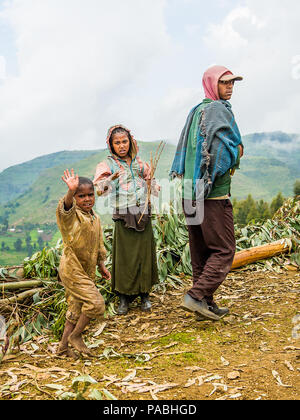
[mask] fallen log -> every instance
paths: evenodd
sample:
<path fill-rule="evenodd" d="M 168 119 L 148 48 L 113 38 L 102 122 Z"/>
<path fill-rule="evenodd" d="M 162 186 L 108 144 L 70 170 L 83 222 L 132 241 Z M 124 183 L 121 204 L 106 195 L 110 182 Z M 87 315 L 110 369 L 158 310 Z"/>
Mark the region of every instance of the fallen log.
<path fill-rule="evenodd" d="M 37 287 L 43 284 L 44 283 L 40 280 L 30 280 L 26 281 L 10 282 L 4 283 L 0 283 L 0 292 L 7 290 L 8 290 L 29 289 Z"/>
<path fill-rule="evenodd" d="M 40 288 L 35 288 L 37 289 L 32 289 L 21 293 L 17 295 L 13 296 L 9 298 L 1 299 L 0 302 L 0 308 L 8 306 L 14 303 L 21 302 L 25 300 L 26 298 L 31 297 L 41 290 L 43 290 Z"/>
<path fill-rule="evenodd" d="M 273 257 L 281 254 L 290 252 L 292 247 L 292 243 L 291 239 L 283 239 L 278 241 L 255 247 L 243 250 L 236 253 L 231 269 L 235 269 L 251 264 L 255 262 Z"/>

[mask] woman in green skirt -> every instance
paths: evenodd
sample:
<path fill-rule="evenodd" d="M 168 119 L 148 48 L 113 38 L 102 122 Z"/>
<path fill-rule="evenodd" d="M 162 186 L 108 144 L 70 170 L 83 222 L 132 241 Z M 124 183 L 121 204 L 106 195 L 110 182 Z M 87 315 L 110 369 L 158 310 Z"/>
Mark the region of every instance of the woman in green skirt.
<path fill-rule="evenodd" d="M 107 145 L 111 155 L 97 165 L 94 181 L 99 196 L 110 194 L 113 210 L 113 220 L 115 224 L 113 243 L 112 264 L 112 290 L 118 294 L 120 299 L 117 313 L 124 316 L 128 311 L 130 303 L 137 297 L 141 296 L 141 310 L 146 311 L 151 311 L 151 303 L 149 299 L 149 294 L 153 285 L 158 282 L 158 277 L 156 257 L 156 250 L 151 221 L 151 207 L 147 202 L 147 192 L 149 187 L 156 196 L 160 188 L 151 178 L 149 165 L 141 160 L 138 156 L 138 145 L 128 129 L 121 125 L 110 127 L 107 138 Z"/>

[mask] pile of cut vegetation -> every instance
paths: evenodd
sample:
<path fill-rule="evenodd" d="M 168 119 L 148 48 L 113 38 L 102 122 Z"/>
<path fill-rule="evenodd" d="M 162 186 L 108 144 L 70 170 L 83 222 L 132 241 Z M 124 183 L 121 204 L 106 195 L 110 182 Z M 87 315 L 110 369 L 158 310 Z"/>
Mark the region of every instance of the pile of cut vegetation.
<path fill-rule="evenodd" d="M 0 361 L 4 354 L 11 352 L 20 344 L 31 340 L 33 336 L 50 332 L 57 338 L 61 336 L 64 326 L 66 307 L 65 295 L 63 287 L 56 277 L 62 251 L 62 244 L 60 240 L 56 247 L 47 249 L 36 253 L 31 257 L 25 259 L 22 267 L 6 268 L 0 268 L 1 291 L 0 308 L 0 316 L 4 317 L 7 328 L 5 338 L 2 343 L 2 352 L 0 343 Z M 277 212 L 272 219 L 257 225 L 252 224 L 241 228 L 236 225 L 237 257 L 244 252 L 255 252 L 261 246 L 271 247 L 276 243 L 279 248 L 273 254 L 265 254 L 271 257 L 262 260 L 261 254 L 257 259 L 257 263 L 249 265 L 247 258 L 240 266 L 253 270 L 271 270 L 276 271 L 288 269 L 298 270 L 300 266 L 300 203 L 299 199 L 288 199 Z M 153 225 L 157 248 L 157 257 L 159 273 L 159 282 L 155 287 L 160 293 L 164 293 L 168 287 L 180 289 L 183 285 L 183 280 L 192 274 L 188 237 L 184 216 L 176 213 L 173 207 L 169 206 L 168 210 L 162 215 L 153 215 Z M 115 296 L 108 281 L 104 280 L 98 271 L 96 283 L 106 302 L 106 316 L 111 316 L 115 314 L 114 308 Z M 107 267 L 111 268 L 113 227 L 109 227 L 104 230 L 104 239 L 107 250 Z"/>
<path fill-rule="evenodd" d="M 273 218 L 261 223 L 255 224 L 250 224 L 245 227 L 240 228 L 236 225 L 237 252 L 254 247 L 271 244 L 275 242 L 281 242 L 289 247 L 288 251 L 272 258 L 262 261 L 257 262 L 254 266 L 249 266 L 248 268 L 259 270 L 265 269 L 279 272 L 283 269 L 292 269 L 297 270 L 300 266 L 300 196 L 286 200 L 283 205 L 275 214 Z"/>

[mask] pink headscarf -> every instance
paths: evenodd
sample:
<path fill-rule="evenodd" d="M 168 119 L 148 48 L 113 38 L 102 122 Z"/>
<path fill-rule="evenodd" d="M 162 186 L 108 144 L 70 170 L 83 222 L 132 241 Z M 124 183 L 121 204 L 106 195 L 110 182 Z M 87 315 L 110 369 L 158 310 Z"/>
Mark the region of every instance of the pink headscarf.
<path fill-rule="evenodd" d="M 220 100 L 219 93 L 218 85 L 219 79 L 223 76 L 228 74 L 232 75 L 233 73 L 225 67 L 221 66 L 214 66 L 206 70 L 206 71 L 203 76 L 203 85 L 206 98 L 213 99 L 211 100 L 217 101 L 215 100 Z"/>

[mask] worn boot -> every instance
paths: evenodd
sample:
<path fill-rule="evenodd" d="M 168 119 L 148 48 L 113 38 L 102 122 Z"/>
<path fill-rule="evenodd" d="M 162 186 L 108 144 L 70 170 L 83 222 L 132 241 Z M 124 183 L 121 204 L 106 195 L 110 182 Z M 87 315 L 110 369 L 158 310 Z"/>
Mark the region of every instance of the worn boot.
<path fill-rule="evenodd" d="M 227 308 L 219 308 L 215 302 L 208 304 L 210 310 L 220 317 L 221 319 L 229 313 L 229 309 Z"/>
<path fill-rule="evenodd" d="M 150 311 L 152 306 L 150 301 L 149 298 L 149 294 L 141 294 L 141 310 L 145 312 L 149 312 Z"/>
<path fill-rule="evenodd" d="M 129 301 L 127 296 L 122 294 L 119 297 L 119 305 L 117 310 L 117 314 L 120 315 L 126 315 L 128 313 L 129 307 Z"/>
<path fill-rule="evenodd" d="M 219 321 L 220 317 L 217 315 L 209 308 L 207 303 L 205 299 L 199 300 L 194 299 L 190 295 L 186 294 L 184 297 L 182 302 L 180 306 L 181 308 L 190 312 L 193 312 L 198 316 L 206 320 Z"/>
<path fill-rule="evenodd" d="M 227 308 L 219 308 L 215 302 L 211 302 L 213 303 L 208 303 L 208 309 L 218 316 L 221 319 L 226 316 L 229 312 L 229 309 Z M 202 315 L 198 314 L 196 314 L 196 321 L 202 321 L 206 320 Z"/>

